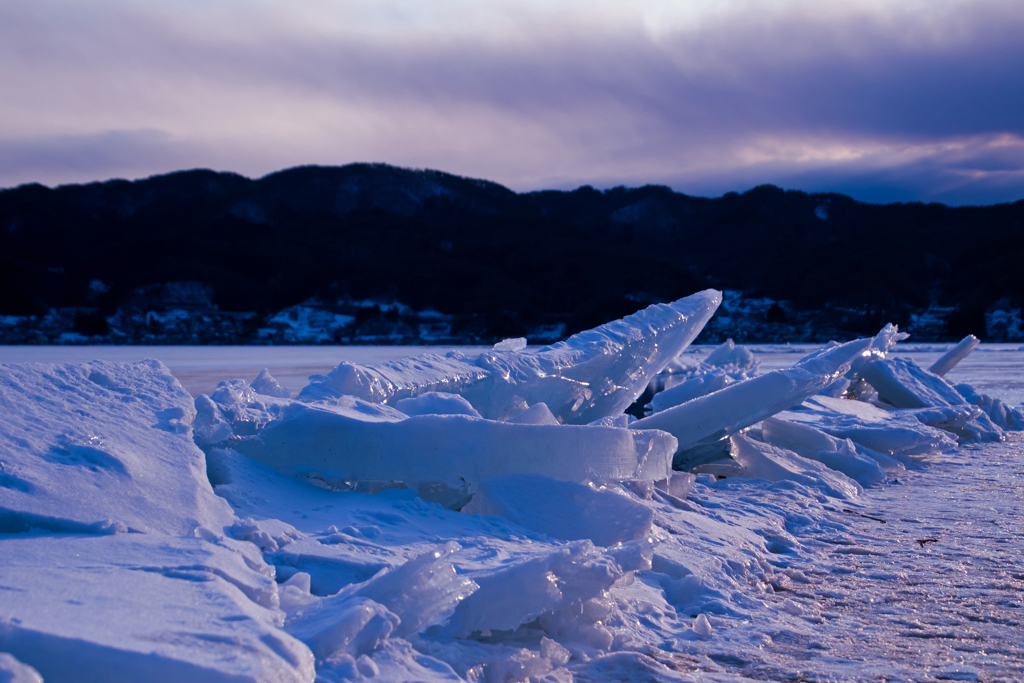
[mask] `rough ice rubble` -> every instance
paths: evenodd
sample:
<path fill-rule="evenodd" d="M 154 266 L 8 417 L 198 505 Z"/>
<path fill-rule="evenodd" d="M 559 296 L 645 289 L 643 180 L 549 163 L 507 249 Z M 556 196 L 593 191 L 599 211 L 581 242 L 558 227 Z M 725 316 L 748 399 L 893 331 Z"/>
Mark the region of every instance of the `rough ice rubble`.
<path fill-rule="evenodd" d="M 831 469 L 846 475 L 863 486 L 869 486 L 883 482 L 887 474 L 876 460 L 857 452 L 856 447 L 852 441 L 837 439 L 809 425 L 772 418 L 766 418 L 762 423 L 762 437 L 767 444 L 789 450 L 805 458 L 818 461 Z"/>
<path fill-rule="evenodd" d="M 283 471 L 311 473 L 337 481 L 381 482 L 400 481 L 408 485 L 439 484 L 458 491 L 490 477 L 514 473 L 535 474 L 568 481 L 619 479 L 664 480 L 671 476 L 671 457 L 677 446 L 668 434 L 609 424 L 580 425 L 618 415 L 641 394 L 651 378 L 691 342 L 720 302 L 720 293 L 709 290 L 670 304 L 659 304 L 531 354 L 521 353 L 521 343 L 500 345 L 471 362 L 458 354 L 420 356 L 367 367 L 341 364 L 327 376 L 315 376 L 296 402 L 259 395 L 241 380 L 222 383 L 212 397 L 197 398 L 196 442 L 209 446 L 244 436 L 232 448 Z M 376 409 L 373 405 L 387 402 L 395 407 Z M 261 372 L 261 382 L 270 383 L 269 375 Z"/>
<path fill-rule="evenodd" d="M 866 339 L 851 342 L 811 354 L 789 369 L 776 371 L 727 386 L 722 389 L 654 414 L 631 424 L 630 428 L 644 430 L 653 429 L 666 431 L 676 437 L 679 443 L 679 453 L 676 458 L 675 466 L 685 470 L 709 458 L 701 448 L 712 447 L 729 436 L 778 412 L 794 406 L 828 386 L 849 370 L 851 363 L 870 347 L 872 340 Z"/>
<path fill-rule="evenodd" d="M 513 629 L 549 611 L 558 628 L 573 630 L 572 606 L 595 598 L 630 572 L 647 566 L 653 544 L 642 532 L 650 529 L 650 512 L 627 494 L 605 493 L 622 499 L 619 511 L 632 509 L 635 517 L 630 535 L 639 539 L 604 550 L 583 539 L 567 546 L 495 517 L 455 513 L 420 500 L 412 491 L 391 490 L 377 496 L 330 491 L 290 477 L 229 451 L 215 450 L 211 455 L 215 478 L 231 481 L 215 485 L 241 515 L 255 514 L 257 519 L 245 519 L 235 527 L 238 536 L 260 544 L 268 561 L 276 565 L 279 576 L 304 577 L 304 583 L 282 586 L 281 601 L 293 614 L 285 626 L 330 658 L 358 657 L 361 647 L 405 619 L 403 609 L 364 588 L 392 575 L 401 586 L 416 582 L 401 578 L 409 565 L 405 559 L 437 552 L 438 543 L 459 543 L 461 551 L 446 550 L 440 561 L 454 563 L 461 577 L 481 586 L 457 606 L 451 621 L 440 627 L 437 635 L 479 630 Z M 576 518 L 562 524 L 601 534 L 596 541 L 612 542 L 612 532 Z M 588 638 L 603 643 L 609 636 L 586 620 L 577 628 Z M 443 619 L 446 608 L 437 608 L 412 624 Z M 379 609 L 355 597 L 369 597 L 400 619 L 397 623 Z M 561 483 L 544 480 L 542 490 L 560 490 Z M 394 573 L 371 579 L 381 568 Z M 336 578 L 348 569 L 349 579 L 338 583 Z M 339 613 L 337 623 L 324 614 Z M 449 594 L 438 588 L 435 599 Z M 428 601 L 415 602 L 420 612 Z M 365 566 L 361 575 L 351 572 Z"/>
<path fill-rule="evenodd" d="M 869 449 L 865 454 L 876 459 L 878 453 L 896 458 L 905 465 L 912 463 L 911 457 L 951 450 L 957 446 L 956 438 L 952 433 L 925 424 L 912 414 L 883 410 L 869 403 L 854 400 L 815 396 L 793 410 L 781 412 L 777 417 L 784 420 L 806 424 L 839 439 L 849 439 L 859 446 Z"/>
<path fill-rule="evenodd" d="M 954 386 L 957 391 L 969 404 L 979 407 L 987 413 L 992 422 L 1002 429 L 1019 431 L 1024 429 L 1024 411 L 1019 407 L 1010 406 L 1001 400 L 984 394 L 980 394 L 970 385 L 963 383 Z"/>
<path fill-rule="evenodd" d="M 365 366 L 343 363 L 326 376 L 311 378 L 311 384 L 299 394 L 300 399 L 313 400 L 349 394 L 370 402 L 389 403 L 430 391 L 463 395 L 486 419 L 504 419 L 530 405 L 544 402 L 560 422 L 567 424 L 585 424 L 604 417 L 620 414 L 642 394 L 651 379 L 691 343 L 721 303 L 721 292 L 707 290 L 668 304 L 655 304 L 622 319 L 608 323 L 532 353 L 523 353 L 498 347 L 474 360 L 457 353 L 441 356 L 432 354 Z"/>
<path fill-rule="evenodd" d="M 451 563 L 451 557 L 462 548 L 456 543 L 450 542 L 441 548 L 424 553 L 389 571 L 383 572 L 362 584 L 352 584 L 332 595 L 318 600 L 310 600 L 289 615 L 286 628 L 309 645 L 318 660 L 329 660 L 339 654 L 353 656 L 369 654 L 384 640 L 392 636 L 401 637 L 413 636 L 431 625 L 447 621 L 459 603 L 479 588 L 475 582 L 457 573 Z"/>
<path fill-rule="evenodd" d="M 968 405 L 958 391 L 941 377 L 925 370 L 909 359 L 896 358 L 872 361 L 860 370 L 861 377 L 877 390 L 880 400 L 901 409 L 942 408 Z M 993 423 L 987 414 L 979 410 L 973 417 L 963 423 L 952 426 L 950 430 L 967 440 L 978 441 L 998 441 L 1004 438 L 1001 429 Z"/>
<path fill-rule="evenodd" d="M 70 568 L 118 581 L 121 575 L 156 574 L 162 600 L 141 605 L 174 613 L 185 600 L 212 600 L 228 614 L 216 626 L 240 631 L 226 636 L 211 627 L 212 640 L 199 640 L 210 652 L 236 655 L 218 660 L 218 674 L 310 681 L 314 657 L 319 679 L 521 680 L 527 677 L 672 679 L 678 674 L 679 654 L 695 644 L 731 638 L 741 619 L 815 616 L 795 602 L 773 594 L 807 578 L 786 565 L 803 550 L 796 529 L 810 520 L 826 521 L 828 504 L 818 491 L 840 495 L 843 477 L 771 445 L 770 423 L 729 440 L 746 450 L 736 460 L 757 476 L 777 482 L 701 479 L 689 503 L 643 485 L 609 489 L 545 480 L 531 487 L 543 507 L 545 492 L 563 506 L 552 506 L 559 528 L 533 508 L 533 519 L 505 505 L 499 517 L 458 514 L 425 502 L 412 491 L 391 491 L 374 496 L 313 486 L 328 483 L 308 472 L 306 480 L 283 476 L 231 450 L 209 448 L 209 477 L 236 512 L 227 531 L 242 543 L 202 529 L 198 537 L 45 535 L 55 545 L 67 538 L 125 544 L 117 552 L 104 545 L 97 563 Z M 244 383 L 228 383 L 210 412 L 210 425 L 226 425 L 229 445 L 258 439 L 293 403 L 247 392 Z M 336 397 L 314 407 L 366 423 L 389 425 L 408 421 L 405 415 L 389 406 Z M 945 407 L 881 412 L 906 422 L 955 422 L 977 410 Z M 482 500 L 518 502 L 514 482 L 482 479 Z M 464 404 L 439 395 L 417 397 L 424 418 Z M 180 661 L 205 663 L 183 644 L 164 655 L 171 663 L 156 674 L 179 674 Z M 558 428 L 542 402 L 517 417 L 520 424 Z M 599 498 L 602 512 L 621 520 L 626 536 L 599 536 L 607 531 L 589 504 Z M 246 671 L 249 636 L 270 648 L 258 657 L 267 669 Z M 12 554 L 35 557 L 48 566 L 47 551 L 29 548 Z M 85 648 L 103 646 L 102 637 L 78 634 Z M 159 558 L 139 547 L 140 538 L 152 538 Z M 825 397 L 815 397 L 796 412 L 816 413 L 807 404 L 829 405 Z M 298 665 L 267 643 L 285 643 Z M 147 628 L 156 622 L 142 609 L 135 609 Z M 878 409 L 864 402 L 842 400 L 860 410 Z M 559 492 L 587 490 L 577 501 Z M 108 606 L 121 594 L 99 593 Z M 132 658 L 126 648 L 115 652 L 124 662 Z M 204 626 L 200 613 L 188 628 Z M 407 585 L 425 587 L 419 592 L 401 590 Z M 49 583 L 38 590 L 57 594 Z M 573 533 L 583 540 L 561 542 Z M 271 571 L 285 583 L 270 582 Z M 722 648 L 741 647 L 723 640 Z"/>

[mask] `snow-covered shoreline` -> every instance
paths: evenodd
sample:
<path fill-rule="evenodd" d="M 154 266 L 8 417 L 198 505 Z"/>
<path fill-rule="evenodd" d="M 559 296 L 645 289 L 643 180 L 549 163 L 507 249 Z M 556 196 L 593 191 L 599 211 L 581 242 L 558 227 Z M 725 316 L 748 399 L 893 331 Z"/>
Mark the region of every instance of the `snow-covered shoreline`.
<path fill-rule="evenodd" d="M 551 367 L 585 367 L 587 345 L 520 360 L 514 342 L 474 361 L 465 354 L 402 365 L 366 357 L 358 368 L 314 379 L 316 398 L 299 404 L 269 378 L 230 384 L 194 400 L 162 364 L 4 365 L 0 394 L 0 654 L 0 673 L 15 681 L 48 680 L 479 680 L 980 680 L 1020 678 L 1021 649 L 1013 627 L 1024 587 L 1021 534 L 1022 444 L 1012 433 L 974 421 L 984 414 L 1014 420 L 988 396 L 923 411 L 891 412 L 865 402 L 852 418 L 826 396 L 783 421 L 805 426 L 785 435 L 768 422 L 721 418 L 733 456 L 697 467 L 696 474 L 656 474 L 687 430 L 650 438 L 642 420 L 631 430 L 619 397 L 643 390 L 649 376 L 611 384 L 553 381 Z M 766 349 L 756 359 L 742 352 L 697 350 L 673 368 L 677 388 L 688 378 L 721 377 L 737 405 L 771 396 L 782 377 L 796 392 L 852 391 L 885 407 L 885 402 L 844 376 L 851 364 L 836 347 L 835 366 L 812 362 L 799 372 L 771 374 L 801 359 L 788 349 Z M 397 456 L 433 438 L 441 449 L 487 443 L 468 462 L 482 463 L 505 447 L 514 466 L 515 446 L 569 439 L 529 470 L 477 470 L 453 458 L 454 475 L 472 476 L 463 499 L 450 475 L 442 492 L 424 455 Z M 380 452 L 409 487 L 355 485 L 338 479 L 337 460 L 307 460 L 354 430 L 385 441 Z M 967 382 L 1012 406 L 1024 382 L 1022 352 L 982 347 L 950 373 L 950 382 Z M 608 449 L 600 463 L 634 463 L 633 475 L 580 473 L 556 462 L 578 437 Z M 184 358 L 208 373 L 249 368 L 245 359 Z M 645 342 L 620 320 L 612 330 L 633 355 Z M 886 454 L 864 447 L 853 424 L 887 440 Z M 877 362 L 890 349 L 884 332 L 866 347 Z M 948 346 L 910 351 L 927 368 Z M 593 426 L 567 424 L 591 419 L 586 405 L 609 414 Z M 644 325 L 681 325 L 662 311 Z M 603 377 L 615 377 L 614 363 L 597 355 Z M 413 435 L 388 447 L 386 442 L 399 426 Z M 303 441 L 313 428 L 332 435 L 328 441 Z M 335 388 L 371 387 L 363 400 Z M 852 480 L 873 466 L 883 479 Z M 1003 439 L 971 445 L 967 441 L 999 433 Z M 468 397 L 430 392 L 442 385 Z M 948 386 L 924 373 L 916 381 Z M 808 457 L 836 463 L 847 475 Z"/>

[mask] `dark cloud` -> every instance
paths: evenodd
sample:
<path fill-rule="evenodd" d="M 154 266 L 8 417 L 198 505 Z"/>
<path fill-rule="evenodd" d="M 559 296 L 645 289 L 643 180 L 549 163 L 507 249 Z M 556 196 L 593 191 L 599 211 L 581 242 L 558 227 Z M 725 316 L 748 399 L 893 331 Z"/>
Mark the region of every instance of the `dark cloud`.
<path fill-rule="evenodd" d="M 663 183 L 691 193 L 718 193 L 768 182 L 801 189 L 842 191 L 867 200 L 938 200 L 961 204 L 1024 198 L 1024 5 L 1018 2 L 911 3 L 880 14 L 849 2 L 845 11 L 808 10 L 799 4 L 743 5 L 747 11 L 732 11 L 654 29 L 638 21 L 600 21 L 553 11 L 499 30 L 412 30 L 337 20 L 322 27 L 272 11 L 273 3 L 239 5 L 221 0 L 207 6 L 104 1 L 86 9 L 60 0 L 33 0 L 0 7 L 0 83 L 15 103 L 0 109 L 9 140 L 0 144 L 0 180 L 44 176 L 76 179 L 213 163 L 254 176 L 289 164 L 377 160 L 485 176 L 519 189 L 558 186 Z M 142 131 L 68 136 L 60 127 L 80 129 Z"/>

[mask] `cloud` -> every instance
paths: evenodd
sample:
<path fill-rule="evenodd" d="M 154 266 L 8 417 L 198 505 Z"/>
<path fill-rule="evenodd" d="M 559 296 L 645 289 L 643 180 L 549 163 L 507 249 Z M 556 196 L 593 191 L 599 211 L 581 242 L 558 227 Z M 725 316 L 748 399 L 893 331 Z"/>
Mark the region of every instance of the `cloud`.
<path fill-rule="evenodd" d="M 29 177 L 57 177 L 84 174 L 89 177 L 125 174 L 131 175 L 150 174 L 155 167 L 166 171 L 177 170 L 177 164 L 187 163 L 190 155 L 188 149 L 166 132 L 154 130 L 134 131 L 106 131 L 94 134 L 56 135 L 25 139 L 0 139 L 0 179 L 29 175 Z"/>
<path fill-rule="evenodd" d="M 1020 169 L 1024 158 L 1024 4 L 997 0 L 855 1 L 813 4 L 796 0 L 669 3 L 438 1 L 428 9 L 394 1 L 274 3 L 270 0 L 150 3 L 139 0 L 99 0 L 86 7 L 68 0 L 15 0 L 0 7 L 0 90 L 11 95 L 0 103 L 0 149 L 15 153 L 0 165 L 0 185 L 42 179 L 58 182 L 207 165 L 257 176 L 289 165 L 373 160 L 485 177 L 521 190 L 558 186 L 663 183 L 691 193 L 717 193 L 767 182 L 808 189 L 845 191 L 865 199 L 886 197 L 967 202 L 1024 198 Z"/>

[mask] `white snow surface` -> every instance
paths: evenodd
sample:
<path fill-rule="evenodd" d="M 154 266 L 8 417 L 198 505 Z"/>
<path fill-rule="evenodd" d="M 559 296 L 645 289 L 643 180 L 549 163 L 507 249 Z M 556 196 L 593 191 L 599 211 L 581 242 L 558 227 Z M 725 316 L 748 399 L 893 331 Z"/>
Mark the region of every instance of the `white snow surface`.
<path fill-rule="evenodd" d="M 212 492 L 206 479 L 205 457 L 192 440 L 193 400 L 158 360 L 126 365 L 99 361 L 83 365 L 0 365 L 0 529 L 10 534 L 36 527 L 75 533 L 112 533 L 123 531 L 188 535 L 198 526 L 217 528 L 231 523 L 231 510 Z"/>
<path fill-rule="evenodd" d="M 960 403 L 896 410 L 848 399 L 802 394 L 831 385 L 864 349 L 831 350 L 833 362 L 792 373 L 773 398 L 771 381 L 743 380 L 681 406 L 732 393 L 742 399 L 725 418 L 708 409 L 709 434 L 727 433 L 734 458 L 715 465 L 728 476 L 676 474 L 667 484 L 627 475 L 598 481 L 579 473 L 562 481 L 513 468 L 465 487 L 470 500 L 459 512 L 428 501 L 431 486 L 404 488 L 392 479 L 360 490 L 323 467 L 295 466 L 303 449 L 293 441 L 287 474 L 241 454 L 255 444 L 272 453 L 275 432 L 298 440 L 305 420 L 360 430 L 420 429 L 435 422 L 434 436 L 476 429 L 493 441 L 475 459 L 500 448 L 516 461 L 536 443 L 565 434 L 596 434 L 594 443 L 638 432 L 615 413 L 595 417 L 600 426 L 560 425 L 547 402 L 526 399 L 511 424 L 448 412 L 466 407 L 451 398 L 418 392 L 409 416 L 394 407 L 338 395 L 307 403 L 258 392 L 245 381 L 227 381 L 194 412 L 189 397 L 160 363 L 0 366 L 0 681 L 466 681 L 1023 680 L 1024 652 L 1018 624 L 1024 580 L 1024 439 L 1010 431 L 1000 441 L 976 443 L 952 432 L 999 402 L 1011 430 L 1017 401 L 1024 395 L 1024 352 L 981 347 L 947 372 Z M 782 370 L 801 357 L 788 349 L 751 347 L 765 370 Z M 422 433 L 405 439 L 402 466 L 423 467 Z M 855 372 L 900 350 L 874 347 Z M 919 366 L 929 367 L 948 347 L 915 352 Z M 305 444 L 326 459 L 329 438 Z M 554 448 L 535 460 L 557 460 Z M 885 469 L 881 481 L 869 458 Z"/>

